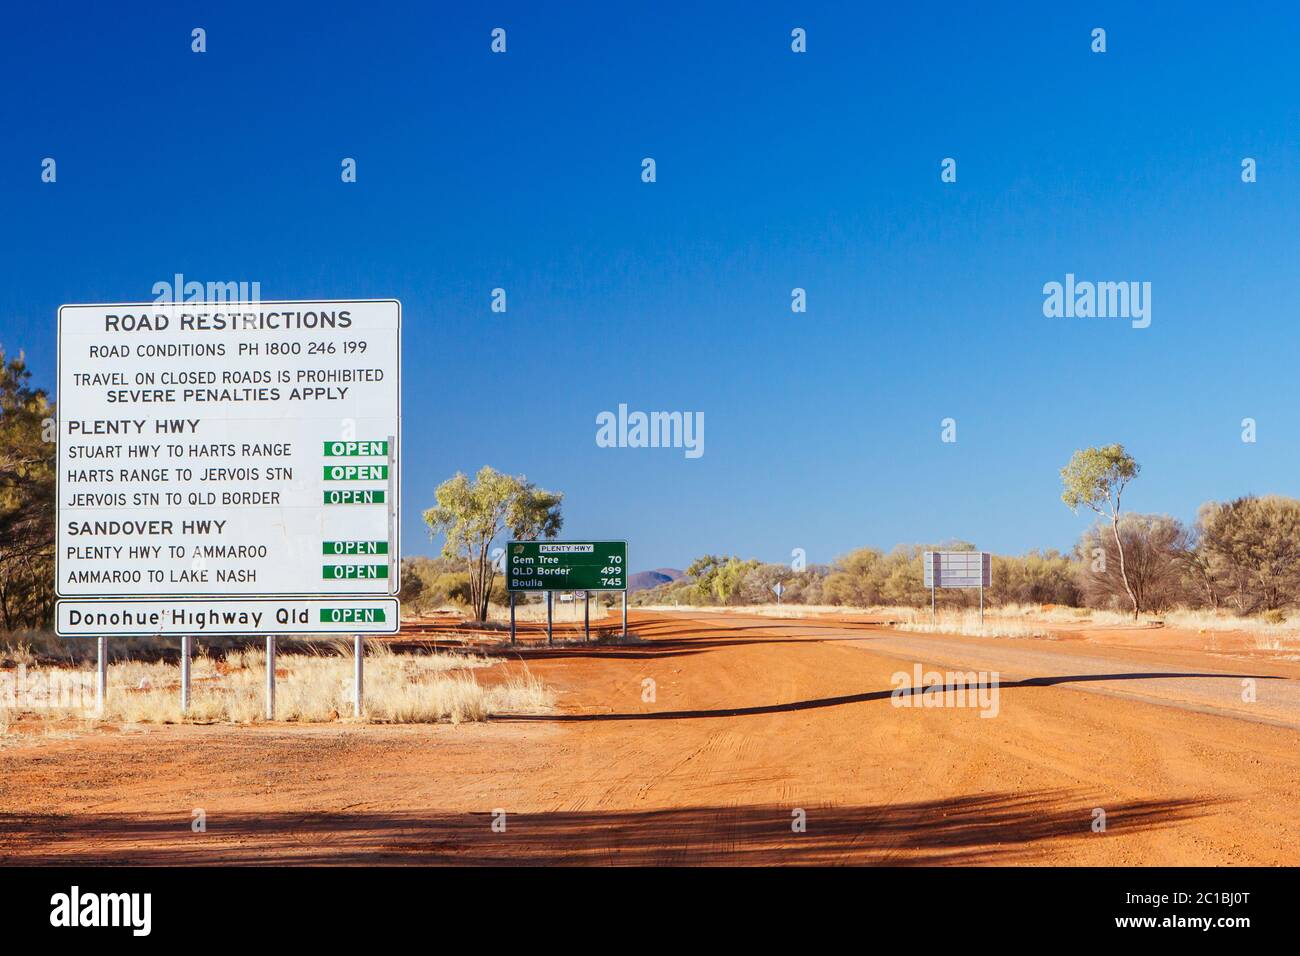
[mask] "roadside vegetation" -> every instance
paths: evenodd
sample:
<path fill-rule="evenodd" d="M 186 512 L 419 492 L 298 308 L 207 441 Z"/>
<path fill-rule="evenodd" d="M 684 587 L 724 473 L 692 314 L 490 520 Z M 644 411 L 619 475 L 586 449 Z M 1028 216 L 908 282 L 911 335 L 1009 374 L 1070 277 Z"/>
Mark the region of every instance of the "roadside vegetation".
<path fill-rule="evenodd" d="M 463 571 L 470 611 L 475 621 L 486 621 L 497 583 L 499 560 L 492 548 L 503 546 L 506 540 L 533 540 L 540 537 L 555 538 L 563 524 L 561 509 L 562 495 L 540 488 L 522 476 L 510 476 L 485 465 L 472 479 L 461 472 L 442 483 L 435 491 L 435 506 L 425 511 L 423 517 L 432 535 L 443 537 L 442 558 L 459 563 Z"/>
<path fill-rule="evenodd" d="M 1038 623 L 1010 620 L 1002 615 L 986 615 L 982 622 L 978 611 L 969 609 L 951 610 L 936 613 L 936 618 L 932 622 L 929 610 L 910 609 L 900 609 L 901 620 L 894 625 L 898 630 L 914 632 L 936 633 L 983 637 L 1011 637 L 1040 638 L 1053 636 L 1050 629 Z"/>
<path fill-rule="evenodd" d="M 1117 527 L 1127 558 L 1127 573 L 1139 603 L 1139 619 L 1185 620 L 1197 628 L 1285 627 L 1292 617 L 1300 621 L 1300 500 L 1271 496 L 1203 506 L 1198 522 L 1190 527 L 1167 515 L 1124 514 Z M 829 565 L 810 565 L 797 572 L 787 565 L 712 556 L 694 563 L 685 577 L 633 595 L 633 606 L 774 606 L 778 603 L 771 584 L 783 582 L 781 604 L 793 611 L 801 606 L 854 609 L 908 608 L 929 610 L 931 594 L 923 585 L 922 552 L 933 549 L 976 550 L 970 542 L 952 541 L 900 546 L 889 551 L 868 547 L 850 552 Z M 988 609 L 1045 608 L 1063 616 L 1090 616 L 1098 622 L 1134 622 L 1132 601 L 1118 570 L 1117 549 L 1110 528 L 1103 525 L 1086 530 L 1072 554 L 1052 550 L 993 556 L 992 581 L 984 596 Z M 935 594 L 939 609 L 955 611 L 978 608 L 978 591 L 942 589 Z"/>
<path fill-rule="evenodd" d="M 1157 617 L 1184 619 L 1197 629 L 1243 629 L 1295 634 L 1288 619 L 1300 616 L 1300 501 L 1275 494 L 1204 503 L 1191 526 L 1168 515 L 1123 512 L 1122 494 L 1141 468 L 1120 444 L 1077 451 L 1061 473 L 1065 505 L 1093 511 L 1098 521 L 1083 532 L 1071 553 L 1037 549 L 1021 555 L 993 555 L 991 586 L 984 593 L 985 606 L 1005 612 L 1024 607 L 1079 608 L 1085 614 L 1106 614 L 1130 622 Z M 780 603 L 868 609 L 929 609 L 931 593 L 923 584 L 922 553 L 927 550 L 977 550 L 972 542 L 948 541 L 931 544 L 901 545 L 888 552 L 870 546 L 854 550 L 828 565 L 774 564 L 732 556 L 707 555 L 694 561 L 684 577 L 635 594 L 634 604 L 642 606 L 766 606 L 779 602 L 773 585 L 782 584 Z M 978 591 L 941 588 L 934 597 L 940 610 L 959 613 L 978 606 Z"/>
<path fill-rule="evenodd" d="M 8 357 L 0 342 L 0 629 L 8 632 L 45 626 L 52 617 L 54 602 L 54 531 L 55 445 L 53 439 L 53 407 L 45 391 L 32 387 L 24 356 Z"/>
<path fill-rule="evenodd" d="M 179 699 L 180 673 L 175 661 L 124 659 L 109 664 L 106 713 L 99 719 L 93 714 L 94 698 L 93 666 L 87 661 L 78 668 L 45 668 L 24 662 L 23 679 L 29 687 L 59 674 L 63 695 L 43 698 L 35 708 L 0 698 L 0 732 L 11 730 L 21 714 L 36 717 L 43 728 L 70 719 L 101 720 L 124 724 L 177 723 L 256 723 L 264 721 L 266 664 L 265 650 L 251 647 L 233 650 L 221 658 L 200 645 L 192 663 L 190 711 L 182 716 Z M 366 656 L 363 722 L 394 723 L 480 722 L 496 714 L 542 714 L 554 707 L 555 693 L 526 670 L 501 674 L 499 660 L 468 654 L 397 654 L 384 644 L 371 643 Z M 338 642 L 333 646 L 277 655 L 276 721 L 312 723 L 355 720 L 352 698 L 353 659 L 350 642 Z"/>

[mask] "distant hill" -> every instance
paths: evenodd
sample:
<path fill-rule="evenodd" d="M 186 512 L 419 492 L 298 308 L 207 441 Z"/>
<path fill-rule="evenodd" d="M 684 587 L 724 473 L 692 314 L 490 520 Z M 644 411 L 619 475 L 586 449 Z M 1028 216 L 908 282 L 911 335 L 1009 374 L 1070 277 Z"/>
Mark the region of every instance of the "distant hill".
<path fill-rule="evenodd" d="M 678 580 L 685 577 L 685 572 L 681 570 L 672 568 L 659 568 L 651 570 L 632 573 L 628 579 L 628 592 L 632 593 L 653 588 L 665 583 Z"/>

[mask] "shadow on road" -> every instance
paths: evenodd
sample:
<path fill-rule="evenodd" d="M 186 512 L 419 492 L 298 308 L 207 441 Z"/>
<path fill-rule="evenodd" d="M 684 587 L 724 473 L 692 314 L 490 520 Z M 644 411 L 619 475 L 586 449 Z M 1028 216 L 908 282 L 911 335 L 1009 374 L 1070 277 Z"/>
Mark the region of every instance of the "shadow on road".
<path fill-rule="evenodd" d="M 655 639 L 644 643 L 630 642 L 583 642 L 579 640 L 570 643 L 549 645 L 526 644 L 495 646 L 480 649 L 483 653 L 527 661 L 584 659 L 619 660 L 623 659 L 650 660 L 693 656 L 715 649 L 753 645 L 773 646 L 863 642 L 881 639 L 884 635 L 824 638 L 814 637 L 727 638 Z"/>
<path fill-rule="evenodd" d="M 207 833 L 191 834 L 189 812 L 166 815 L 0 815 L 0 862 L 11 864 L 276 864 L 635 865 L 898 864 L 907 863 L 954 864 L 1013 863 L 1047 850 L 1050 841 L 1102 839 L 1180 824 L 1209 813 L 1213 802 L 1175 799 L 1121 802 L 1059 790 L 1020 794 L 983 794 L 945 800 L 849 807 L 806 807 L 806 833 L 793 833 L 790 805 L 712 806 L 661 810 L 507 814 L 505 832 L 493 831 L 493 813 L 253 813 L 213 811 L 207 815 Z M 1092 833 L 1093 807 L 1106 809 L 1106 834 Z"/>
<path fill-rule="evenodd" d="M 972 685 L 956 683 L 923 687 L 910 687 L 747 707 L 623 713 L 599 713 L 532 715 L 506 715 L 490 718 L 499 722 L 562 722 L 704 719 L 788 713 L 891 699 L 895 696 L 918 697 L 969 694 Z M 1064 684 L 1110 681 L 1200 678 L 1239 681 L 1247 678 L 1258 680 L 1288 680 L 1280 676 L 1178 672 L 1137 672 L 1043 677 L 998 682 L 998 690 L 1054 686 Z M 949 667 L 948 672 L 962 670 Z M 976 669 L 970 668 L 965 672 L 974 673 Z"/>

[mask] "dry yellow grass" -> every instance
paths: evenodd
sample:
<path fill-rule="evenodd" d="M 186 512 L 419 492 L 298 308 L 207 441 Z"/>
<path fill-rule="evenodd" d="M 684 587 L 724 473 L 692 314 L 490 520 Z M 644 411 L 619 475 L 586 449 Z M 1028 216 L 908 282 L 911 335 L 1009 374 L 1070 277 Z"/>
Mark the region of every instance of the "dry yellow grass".
<path fill-rule="evenodd" d="M 1135 623 L 1131 614 L 1118 611 L 1036 604 L 1012 604 L 993 606 L 986 609 L 986 626 L 980 629 L 977 610 L 940 609 L 938 626 L 931 626 L 929 607 L 883 606 L 861 607 L 764 604 L 755 606 L 693 606 L 653 605 L 645 609 L 697 613 L 742 613 L 785 618 L 798 618 L 816 615 L 870 616 L 899 623 L 900 630 L 966 634 L 974 636 L 1051 636 L 1050 628 L 1041 625 L 1087 625 L 1097 627 L 1124 627 L 1162 625 L 1205 633 L 1240 632 L 1253 635 L 1260 650 L 1292 650 L 1300 648 L 1300 614 L 1278 621 L 1270 621 L 1259 615 L 1239 616 L 1227 611 L 1177 609 L 1159 613 L 1143 613 Z"/>
<path fill-rule="evenodd" d="M 694 613 L 741 613 L 780 618 L 802 618 L 811 616 L 830 615 L 860 616 L 866 614 L 879 614 L 896 609 L 876 607 L 867 608 L 838 605 L 826 605 L 778 604 L 773 603 L 754 605 L 690 605 L 658 604 L 636 605 L 633 610 L 670 611 Z"/>
<path fill-rule="evenodd" d="M 553 603 L 553 620 L 557 623 L 582 623 L 584 619 L 584 602 L 580 599 L 569 602 L 561 602 L 557 596 Z M 525 603 L 521 601 L 516 607 L 516 621 L 532 623 L 545 622 L 547 617 L 545 602 Z M 618 608 L 608 609 L 597 599 L 593 597 L 590 602 L 589 613 L 591 622 L 602 621 L 614 614 L 622 613 Z M 493 606 L 489 608 L 488 620 L 492 622 L 509 624 L 510 616 L 509 607 Z"/>
<path fill-rule="evenodd" d="M 1204 609 L 1175 609 L 1159 613 L 1142 613 L 1135 623 L 1131 614 L 1114 611 L 1053 606 L 1045 608 L 1035 605 L 1010 605 L 996 609 L 999 615 L 1027 617 L 1036 620 L 1107 627 L 1149 626 L 1153 624 L 1205 633 L 1239 632 L 1253 635 L 1260 649 L 1286 649 L 1300 646 L 1300 619 L 1279 614 L 1279 620 L 1269 620 L 1260 615 L 1239 616 L 1228 611 L 1216 611 Z"/>
<path fill-rule="evenodd" d="M 1002 619 L 1009 615 L 1005 609 L 987 610 L 985 624 L 980 626 L 978 610 L 939 610 L 936 624 L 931 624 L 929 608 L 894 606 L 853 607 L 830 605 L 786 605 L 766 604 L 747 606 L 648 606 L 647 609 L 709 613 L 741 613 L 780 618 L 798 619 L 813 616 L 839 615 L 858 617 L 867 616 L 891 623 L 901 630 L 917 632 L 942 633 L 995 637 L 1050 637 L 1048 628 Z"/>
<path fill-rule="evenodd" d="M 439 654 L 395 654 L 386 644 L 371 644 L 365 660 L 364 709 L 361 721 L 404 723 L 477 721 L 498 713 L 545 713 L 554 707 L 555 693 L 526 671 L 488 687 L 480 685 L 473 671 L 500 665 L 482 656 Z M 126 661 L 110 664 L 105 720 L 127 724 L 193 722 L 255 723 L 264 720 L 266 659 L 262 649 L 243 649 L 220 662 L 200 649 L 192 659 L 190 712 L 182 716 L 179 702 L 180 670 L 177 663 Z M 277 655 L 276 720 L 301 722 L 353 720 L 353 660 L 350 644 L 341 641 L 333 653 L 281 653 Z M 43 717 L 93 718 L 93 693 L 78 707 L 43 707 L 33 712 Z M 0 710 L 0 732 L 8 732 L 17 714 L 10 709 Z"/>
<path fill-rule="evenodd" d="M 893 625 L 899 630 L 922 633 L 938 633 L 982 637 L 1050 637 L 1052 632 L 1048 628 L 1029 622 L 1010 621 L 986 612 L 985 619 L 981 624 L 978 610 L 938 611 L 933 624 L 929 610 L 903 609 L 894 609 L 900 623 Z"/>
<path fill-rule="evenodd" d="M 65 639 L 57 637 L 52 631 L 29 630 L 25 631 L 0 633 L 0 667 L 13 666 L 23 663 L 57 663 L 66 665 L 91 664 L 96 658 L 96 641 L 92 639 Z M 179 637 L 113 637 L 110 643 L 112 658 L 149 658 L 176 653 L 179 647 Z M 227 651 L 241 645 L 245 639 L 226 636 L 209 637 L 202 635 L 197 643 L 210 650 Z"/>

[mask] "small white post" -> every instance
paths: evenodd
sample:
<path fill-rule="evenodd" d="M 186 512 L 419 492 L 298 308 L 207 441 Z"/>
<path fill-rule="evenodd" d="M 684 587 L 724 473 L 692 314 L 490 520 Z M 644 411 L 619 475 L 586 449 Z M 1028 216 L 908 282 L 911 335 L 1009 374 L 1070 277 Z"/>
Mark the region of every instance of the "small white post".
<path fill-rule="evenodd" d="M 269 634 L 266 638 L 266 720 L 274 720 L 275 714 L 275 696 L 276 680 L 275 676 L 276 664 L 275 658 L 276 654 L 276 638 Z"/>
<path fill-rule="evenodd" d="M 361 717 L 364 704 L 364 693 L 363 689 L 364 675 L 365 636 L 357 633 L 354 638 L 354 714 L 358 719 Z"/>
<path fill-rule="evenodd" d="M 96 694 L 96 714 L 102 717 L 105 711 L 107 688 L 107 637 L 101 635 L 97 640 Z"/>
<path fill-rule="evenodd" d="M 191 636 L 184 635 L 180 637 L 181 653 L 181 684 L 180 707 L 182 715 L 188 714 L 191 698 Z"/>

